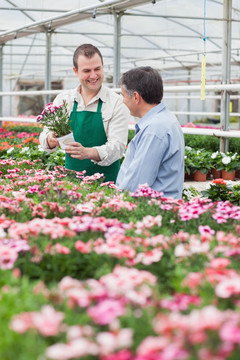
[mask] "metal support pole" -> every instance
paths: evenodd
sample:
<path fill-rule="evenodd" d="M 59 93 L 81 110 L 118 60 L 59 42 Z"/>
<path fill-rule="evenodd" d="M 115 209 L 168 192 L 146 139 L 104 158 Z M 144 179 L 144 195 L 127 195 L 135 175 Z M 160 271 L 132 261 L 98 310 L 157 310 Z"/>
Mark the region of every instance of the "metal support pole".
<path fill-rule="evenodd" d="M 52 34 L 51 32 L 47 32 L 46 35 L 46 63 L 45 82 L 45 90 L 51 90 L 51 38 Z M 46 104 L 50 102 L 50 96 L 51 95 L 47 94 L 45 100 L 46 98 Z"/>
<path fill-rule="evenodd" d="M 3 45 L 1 45 L 0 48 L 0 90 L 2 93 L 3 89 Z M 1 118 L 3 116 L 2 101 L 2 95 L 0 98 L 0 114 Z M 2 125 L 1 121 L 0 123 L 0 127 Z"/>
<path fill-rule="evenodd" d="M 223 21 L 223 40 L 222 63 L 222 84 L 226 84 L 230 83 L 231 75 L 231 35 L 232 21 L 231 23 L 232 17 L 232 0 L 223 0 L 223 17 L 225 21 Z M 228 90 L 223 90 L 221 93 L 221 125 L 220 129 L 225 131 L 229 131 L 229 112 L 230 96 Z M 226 138 L 220 138 L 220 151 L 227 152 L 229 148 L 229 140 Z"/>
<path fill-rule="evenodd" d="M 3 91 L 3 45 L 1 45 L 0 48 L 0 91 Z M 1 118 L 3 116 L 2 101 L 2 96 L 0 96 L 0 114 Z M 2 126 L 2 121 L 0 121 L 0 126 Z"/>
<path fill-rule="evenodd" d="M 187 111 L 190 112 L 191 110 L 190 111 L 191 107 L 191 101 L 189 97 L 187 99 Z M 191 70 L 188 70 L 188 78 L 189 82 L 188 85 L 190 84 L 191 76 Z M 187 115 L 187 123 L 190 123 L 190 115 Z M 190 95 L 189 91 L 188 94 L 189 95 Z"/>
<path fill-rule="evenodd" d="M 121 17 L 122 15 L 123 14 L 114 12 L 114 65 L 113 82 L 113 86 L 116 87 L 118 83 L 120 75 L 120 50 L 121 46 L 120 42 L 121 38 Z"/>

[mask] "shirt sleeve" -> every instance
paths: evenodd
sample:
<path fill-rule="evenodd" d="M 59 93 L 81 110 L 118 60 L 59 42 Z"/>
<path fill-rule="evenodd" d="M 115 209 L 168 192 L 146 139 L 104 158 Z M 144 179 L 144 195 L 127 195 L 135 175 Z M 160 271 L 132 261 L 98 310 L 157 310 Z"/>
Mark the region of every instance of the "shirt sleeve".
<path fill-rule="evenodd" d="M 107 138 L 107 142 L 104 145 L 95 147 L 99 154 L 101 160 L 96 164 L 103 166 L 108 166 L 117 160 L 121 158 L 124 152 L 127 143 L 128 131 L 128 125 L 131 120 L 131 117 L 128 109 L 123 103 L 120 97 L 116 102 L 113 112 L 112 117 L 109 122 L 108 126 L 105 129 Z"/>
<path fill-rule="evenodd" d="M 164 154 L 168 146 L 168 140 L 166 136 L 161 139 L 153 134 L 145 134 L 141 139 L 137 145 L 132 141 L 129 146 L 125 159 L 121 167 L 117 181 L 117 187 L 121 189 L 125 189 L 134 192 L 138 189 L 139 185 L 147 183 L 151 187 L 156 179 L 161 165 L 163 160 Z M 131 152 L 131 146 L 136 147 L 136 151 L 134 151 L 134 157 L 129 160 L 128 157 L 128 152 Z"/>

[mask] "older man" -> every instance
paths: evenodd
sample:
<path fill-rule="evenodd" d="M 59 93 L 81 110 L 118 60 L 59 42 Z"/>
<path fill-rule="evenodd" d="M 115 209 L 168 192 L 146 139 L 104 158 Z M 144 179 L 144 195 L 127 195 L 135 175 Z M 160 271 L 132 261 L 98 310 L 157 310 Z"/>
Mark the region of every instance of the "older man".
<path fill-rule="evenodd" d="M 163 94 L 163 88 L 162 79 L 158 71 L 149 67 L 140 67 L 131 70 L 123 74 L 120 80 L 121 91 L 123 96 L 123 102 L 129 108 L 131 115 L 140 118 L 135 126 L 136 134 L 128 146 L 125 158 L 121 166 L 116 183 L 117 187 L 121 189 L 126 189 L 134 192 L 140 184 L 148 183 L 149 186 L 155 190 L 163 192 L 165 196 L 177 199 L 181 198 L 182 194 L 184 178 L 184 137 L 179 123 L 175 116 L 167 110 L 166 105 L 162 100 Z"/>

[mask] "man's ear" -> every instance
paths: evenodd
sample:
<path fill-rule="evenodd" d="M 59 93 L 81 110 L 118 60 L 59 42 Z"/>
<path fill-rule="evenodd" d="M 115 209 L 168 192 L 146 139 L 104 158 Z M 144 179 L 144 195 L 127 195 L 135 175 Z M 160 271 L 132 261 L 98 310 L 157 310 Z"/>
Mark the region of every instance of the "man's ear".
<path fill-rule="evenodd" d="M 139 103 L 141 96 L 138 92 L 135 91 L 133 94 L 133 97 L 137 104 L 138 103 Z"/>
<path fill-rule="evenodd" d="M 77 74 L 77 70 L 74 66 L 73 69 L 74 72 L 76 76 Z"/>

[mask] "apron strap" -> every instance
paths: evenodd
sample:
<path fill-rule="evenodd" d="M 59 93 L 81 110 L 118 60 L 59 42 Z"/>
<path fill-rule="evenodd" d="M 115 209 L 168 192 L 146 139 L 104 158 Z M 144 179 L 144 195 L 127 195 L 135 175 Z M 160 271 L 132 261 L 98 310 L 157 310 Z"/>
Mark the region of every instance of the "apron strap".
<path fill-rule="evenodd" d="M 97 110 L 97 113 L 101 113 L 102 104 L 102 100 L 99 98 Z"/>
<path fill-rule="evenodd" d="M 78 103 L 75 99 L 74 102 L 73 111 L 76 112 L 77 110 Z"/>

